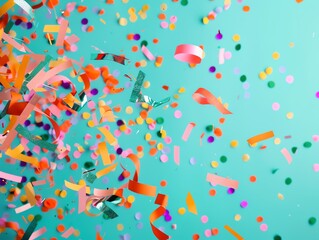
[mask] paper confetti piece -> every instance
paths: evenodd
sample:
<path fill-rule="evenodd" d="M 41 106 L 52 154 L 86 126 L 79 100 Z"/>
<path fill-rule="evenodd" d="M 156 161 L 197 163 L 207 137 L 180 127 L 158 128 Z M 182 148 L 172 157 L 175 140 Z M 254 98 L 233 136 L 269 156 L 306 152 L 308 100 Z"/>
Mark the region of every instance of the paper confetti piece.
<path fill-rule="evenodd" d="M 110 158 L 108 150 L 105 142 L 100 142 L 98 145 L 99 154 L 101 155 L 103 163 L 103 165 L 108 165 L 112 163 Z"/>
<path fill-rule="evenodd" d="M 235 237 L 238 239 L 236 240 L 243 240 L 245 239 L 234 230 L 230 227 L 231 226 L 226 225 L 223 227 Z"/>
<path fill-rule="evenodd" d="M 34 206 L 36 204 L 35 193 L 32 185 L 29 181 L 25 186 L 26 187 L 24 187 L 27 199 L 31 206 Z"/>
<path fill-rule="evenodd" d="M 192 96 L 195 101 L 202 105 L 209 104 L 214 106 L 223 114 L 232 114 L 231 112 L 224 107 L 222 103 L 220 103 L 214 95 L 206 89 L 204 88 L 198 88 L 194 93 Z"/>
<path fill-rule="evenodd" d="M 225 53 L 225 49 L 224 48 L 220 48 L 219 51 L 219 64 L 222 64 L 220 65 L 224 64 L 225 60 L 224 57 Z"/>
<path fill-rule="evenodd" d="M 86 202 L 87 198 L 86 193 L 86 188 L 84 185 L 83 187 L 79 189 L 78 194 L 78 213 L 81 213 L 85 211 L 86 207 Z"/>
<path fill-rule="evenodd" d="M 189 44 L 181 44 L 183 45 L 178 45 L 176 48 L 174 57 L 178 60 L 184 62 L 186 62 L 190 64 L 200 64 L 204 54 L 203 49 L 195 45 Z"/>
<path fill-rule="evenodd" d="M 178 165 L 180 165 L 180 147 L 178 146 L 174 146 L 174 162 Z"/>
<path fill-rule="evenodd" d="M 281 151 L 281 152 L 284 156 L 286 159 L 289 165 L 290 164 L 292 163 L 292 157 L 288 150 L 285 148 L 284 147 Z"/>
<path fill-rule="evenodd" d="M 21 240 L 29 240 L 30 238 L 30 237 L 34 231 L 37 226 L 38 223 L 35 217 L 31 223 L 30 223 L 23 236 Z"/>
<path fill-rule="evenodd" d="M 45 233 L 47 232 L 47 231 L 46 227 L 43 227 L 39 229 L 38 230 L 33 232 L 32 235 L 31 235 L 29 240 L 33 240 L 41 236 Z"/>
<path fill-rule="evenodd" d="M 148 59 L 152 61 L 156 59 L 155 58 L 154 56 L 144 44 L 141 49 L 143 53 Z"/>
<path fill-rule="evenodd" d="M 105 139 L 110 145 L 115 146 L 117 143 L 117 139 L 111 134 L 109 130 L 103 127 L 97 129 L 104 135 Z"/>
<path fill-rule="evenodd" d="M 46 32 L 50 33 L 55 32 L 59 32 L 60 28 L 60 25 L 45 25 L 43 29 L 43 32 L 47 33 Z M 71 33 L 71 30 L 68 26 L 66 32 L 67 33 Z"/>
<path fill-rule="evenodd" d="M 32 207 L 30 203 L 28 203 L 19 207 L 15 208 L 15 213 L 18 214 L 22 212 L 26 211 L 32 208 L 33 206 Z"/>
<path fill-rule="evenodd" d="M 219 185 L 230 188 L 237 189 L 239 184 L 238 181 L 234 180 L 232 180 L 216 175 L 217 174 L 208 173 L 206 177 L 206 181 L 210 182 L 213 186 Z"/>
<path fill-rule="evenodd" d="M 189 123 L 186 128 L 183 134 L 182 139 L 185 141 L 187 141 L 192 130 L 196 125 L 195 123 Z"/>
<path fill-rule="evenodd" d="M 14 2 L 13 0 L 9 0 L 5 2 L 0 8 L 0 17 L 1 17 L 9 10 L 14 6 Z"/>
<path fill-rule="evenodd" d="M 97 53 L 99 54 L 92 53 L 91 56 L 91 60 L 107 60 L 116 62 L 120 64 L 125 65 L 129 63 L 129 60 L 123 56 L 121 56 L 109 53 Z"/>
<path fill-rule="evenodd" d="M 254 144 L 264 140 L 266 140 L 270 138 L 274 137 L 274 135 L 273 131 L 269 131 L 264 133 L 263 133 L 255 136 L 248 139 L 247 141 L 249 144 L 250 145 L 254 145 Z"/>
<path fill-rule="evenodd" d="M 157 239 L 164 240 L 171 238 L 166 234 L 156 227 L 155 228 L 154 222 L 159 218 L 164 215 L 166 211 L 166 207 L 168 199 L 168 198 L 166 195 L 162 194 L 158 194 L 155 201 L 155 204 L 160 205 L 160 206 L 151 213 L 150 217 L 149 217 L 152 230 Z"/>
<path fill-rule="evenodd" d="M 69 229 L 64 232 L 61 236 L 64 238 L 68 238 L 74 233 L 75 229 L 72 227 L 69 228 Z"/>
<path fill-rule="evenodd" d="M 189 191 L 186 198 L 186 202 L 188 209 L 188 211 L 196 215 L 197 215 L 197 210 L 195 202 L 190 192 Z"/>
<path fill-rule="evenodd" d="M 116 169 L 117 164 L 118 163 L 114 164 L 97 172 L 96 175 L 97 178 L 99 178 L 109 173 L 115 169 Z"/>
<path fill-rule="evenodd" d="M 7 173 L 0 171 L 0 178 L 1 178 L 11 181 L 19 183 L 23 182 L 22 181 L 22 177 L 20 176 L 15 175 Z"/>
<path fill-rule="evenodd" d="M 13 149 L 10 148 L 7 150 L 5 152 L 6 155 L 15 159 L 21 161 L 32 164 L 33 165 L 36 167 L 38 167 L 39 163 L 37 158 L 21 154 L 22 151 L 24 150 L 22 145 L 20 145 Z"/>
<path fill-rule="evenodd" d="M 68 20 L 62 19 L 62 21 L 61 21 L 59 29 L 57 38 L 56 42 L 56 46 L 63 46 L 63 42 L 66 34 L 69 22 L 67 21 Z"/>
<path fill-rule="evenodd" d="M 34 16 L 33 10 L 32 8 L 26 1 L 22 0 L 14 0 L 14 3 L 21 7 L 27 14 L 33 18 Z"/>
<path fill-rule="evenodd" d="M 83 186 L 81 185 L 75 184 L 68 181 L 64 180 L 64 183 L 66 187 L 70 189 L 75 191 L 79 191 Z M 86 193 L 89 194 L 90 194 L 90 187 L 86 186 Z"/>

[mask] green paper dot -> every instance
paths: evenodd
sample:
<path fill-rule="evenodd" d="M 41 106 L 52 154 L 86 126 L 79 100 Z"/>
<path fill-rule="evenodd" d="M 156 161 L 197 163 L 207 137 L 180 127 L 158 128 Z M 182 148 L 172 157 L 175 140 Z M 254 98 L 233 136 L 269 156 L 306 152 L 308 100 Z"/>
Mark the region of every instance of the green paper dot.
<path fill-rule="evenodd" d="M 181 3 L 182 6 L 184 6 L 188 5 L 188 0 L 182 0 Z"/>
<path fill-rule="evenodd" d="M 239 51 L 241 48 L 241 44 L 237 44 L 235 47 L 235 50 Z"/>
<path fill-rule="evenodd" d="M 224 163 L 227 161 L 227 157 L 225 156 L 221 156 L 220 159 L 221 162 Z"/>
<path fill-rule="evenodd" d="M 292 153 L 295 154 L 297 150 L 297 147 L 292 147 Z"/>
<path fill-rule="evenodd" d="M 141 45 L 142 48 L 143 45 L 146 46 L 148 45 L 148 42 L 145 40 L 143 40 L 140 45 Z"/>
<path fill-rule="evenodd" d="M 93 162 L 85 162 L 84 164 L 84 168 L 89 169 L 93 167 L 94 166 Z"/>
<path fill-rule="evenodd" d="M 292 183 L 292 179 L 288 177 L 288 178 L 285 179 L 285 183 L 286 185 L 290 185 Z"/>
<path fill-rule="evenodd" d="M 34 218 L 36 221 L 40 221 L 42 218 L 42 216 L 38 214 L 37 215 L 36 214 Z"/>
<path fill-rule="evenodd" d="M 213 131 L 213 125 L 210 125 L 206 126 L 206 131 L 211 132 Z"/>
<path fill-rule="evenodd" d="M 274 240 L 282 240 L 281 236 L 277 235 L 275 235 L 274 238 Z"/>
<path fill-rule="evenodd" d="M 310 148 L 312 146 L 311 142 L 306 142 L 302 145 L 306 148 Z"/>
<path fill-rule="evenodd" d="M 161 117 L 160 117 L 156 119 L 156 123 L 159 124 L 163 124 L 164 123 L 164 119 Z"/>
<path fill-rule="evenodd" d="M 267 85 L 268 85 L 269 88 L 274 88 L 275 86 L 275 82 L 271 81 L 269 81 Z"/>
<path fill-rule="evenodd" d="M 242 75 L 240 78 L 241 83 L 242 82 L 245 82 L 247 79 L 246 75 Z"/>
<path fill-rule="evenodd" d="M 310 217 L 308 221 L 308 222 L 310 225 L 314 225 L 316 222 L 316 218 L 314 217 Z"/>
<path fill-rule="evenodd" d="M 23 183 L 18 183 L 17 186 L 20 190 L 21 189 L 23 188 Z"/>
<path fill-rule="evenodd" d="M 48 134 L 44 134 L 40 136 L 43 141 L 47 141 L 49 139 L 49 135 Z"/>

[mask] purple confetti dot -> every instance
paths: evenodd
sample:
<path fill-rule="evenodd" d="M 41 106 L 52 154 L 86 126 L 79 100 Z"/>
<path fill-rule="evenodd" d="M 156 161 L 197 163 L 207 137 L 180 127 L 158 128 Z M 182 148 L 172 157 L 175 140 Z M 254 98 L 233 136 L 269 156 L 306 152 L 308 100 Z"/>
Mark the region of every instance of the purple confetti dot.
<path fill-rule="evenodd" d="M 319 91 L 317 92 L 316 93 L 316 97 L 319 98 Z"/>
<path fill-rule="evenodd" d="M 26 25 L 27 29 L 31 29 L 33 26 L 34 25 L 30 22 L 29 21 Z"/>
<path fill-rule="evenodd" d="M 103 185 L 104 184 L 108 184 L 109 182 L 109 181 L 108 177 L 104 177 L 102 180 Z"/>
<path fill-rule="evenodd" d="M 125 179 L 123 175 L 121 173 L 118 178 L 119 181 L 123 181 Z"/>
<path fill-rule="evenodd" d="M 30 125 L 31 124 L 30 120 L 26 120 L 24 123 L 24 124 L 26 127 Z"/>
<path fill-rule="evenodd" d="M 68 82 L 62 82 L 62 87 L 65 89 L 69 89 L 70 87 L 70 83 Z"/>
<path fill-rule="evenodd" d="M 88 19 L 87 18 L 83 18 L 81 21 L 82 24 L 84 25 L 88 24 Z"/>
<path fill-rule="evenodd" d="M 228 188 L 227 193 L 229 194 L 231 194 L 235 193 L 235 189 L 231 188 Z"/>
<path fill-rule="evenodd" d="M 43 126 L 44 130 L 48 130 L 47 131 L 50 129 L 50 125 L 48 124 L 46 124 Z"/>
<path fill-rule="evenodd" d="M 30 151 L 28 151 L 26 155 L 28 156 L 32 156 L 34 154 Z"/>
<path fill-rule="evenodd" d="M 38 127 L 43 127 L 44 123 L 43 125 L 43 122 L 39 122 L 34 124 Z"/>
<path fill-rule="evenodd" d="M 134 34 L 134 38 L 133 36 L 134 40 L 136 40 L 136 41 L 140 39 L 140 35 L 138 34 Z"/>
<path fill-rule="evenodd" d="M 172 220 L 172 217 L 169 215 L 165 215 L 164 218 L 166 222 L 168 222 Z"/>
<path fill-rule="evenodd" d="M 116 151 L 116 152 L 119 156 L 123 151 L 123 149 L 122 148 L 118 148 Z"/>
<path fill-rule="evenodd" d="M 240 205 L 242 208 L 246 208 L 248 206 L 248 202 L 246 201 L 242 201 L 240 204 Z"/>
<path fill-rule="evenodd" d="M 121 126 L 125 124 L 124 123 L 123 120 L 117 120 L 117 126 Z"/>
<path fill-rule="evenodd" d="M 19 25 L 23 22 L 22 21 L 21 19 L 17 19 L 15 22 L 15 25 Z"/>
<path fill-rule="evenodd" d="M 25 183 L 27 180 L 27 179 L 24 175 L 21 180 L 21 183 Z"/>
<path fill-rule="evenodd" d="M 98 93 L 98 89 L 95 88 L 90 91 L 92 95 L 97 95 Z"/>
<path fill-rule="evenodd" d="M 215 37 L 216 37 L 217 40 L 221 40 L 223 37 L 223 36 L 220 32 L 219 30 L 218 32 Z"/>
<path fill-rule="evenodd" d="M 28 164 L 25 162 L 23 162 L 21 160 L 19 165 L 22 167 L 24 167 Z"/>
<path fill-rule="evenodd" d="M 1 178 L 0 179 L 0 186 L 4 186 L 8 183 L 7 182 L 5 179 Z"/>
<path fill-rule="evenodd" d="M 214 137 L 213 136 L 209 136 L 207 139 L 207 140 L 209 143 L 213 143 L 214 141 Z"/>
<path fill-rule="evenodd" d="M 73 113 L 68 110 L 65 111 L 67 112 L 65 112 L 67 116 L 71 116 L 72 114 Z"/>
<path fill-rule="evenodd" d="M 214 73 L 216 71 L 216 67 L 212 66 L 209 68 L 209 72 Z"/>

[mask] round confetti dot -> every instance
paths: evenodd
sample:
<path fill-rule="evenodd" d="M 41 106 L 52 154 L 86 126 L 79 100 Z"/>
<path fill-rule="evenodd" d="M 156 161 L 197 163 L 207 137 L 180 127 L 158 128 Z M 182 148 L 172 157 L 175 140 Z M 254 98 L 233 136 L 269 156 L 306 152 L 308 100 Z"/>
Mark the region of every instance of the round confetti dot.
<path fill-rule="evenodd" d="M 190 158 L 190 163 L 191 165 L 195 165 L 196 163 L 196 159 L 193 157 Z"/>
<path fill-rule="evenodd" d="M 242 160 L 246 162 L 247 161 L 249 161 L 250 157 L 248 154 L 243 154 L 242 159 Z"/>
<path fill-rule="evenodd" d="M 261 72 L 259 73 L 259 77 L 261 80 L 265 80 L 267 76 L 265 72 Z"/>
<path fill-rule="evenodd" d="M 178 212 L 180 215 L 184 215 L 186 213 L 186 209 L 184 208 L 180 208 L 179 207 Z"/>
<path fill-rule="evenodd" d="M 174 117 L 178 119 L 182 117 L 182 112 L 180 110 L 176 110 L 174 113 Z"/>
<path fill-rule="evenodd" d="M 230 195 L 235 193 L 235 189 L 231 188 L 228 188 L 227 191 L 228 194 Z"/>
<path fill-rule="evenodd" d="M 294 115 L 293 112 L 288 112 L 286 115 L 287 119 L 293 119 Z"/>
<path fill-rule="evenodd" d="M 242 208 L 246 208 L 248 206 L 248 202 L 246 201 L 242 201 L 240 204 L 240 205 Z"/>
<path fill-rule="evenodd" d="M 245 82 L 247 79 L 246 75 L 242 75 L 240 78 L 241 83 L 242 82 Z"/>
<path fill-rule="evenodd" d="M 278 145 L 282 142 L 281 141 L 280 138 L 275 138 L 274 141 L 275 144 Z"/>
<path fill-rule="evenodd" d="M 264 232 L 268 230 L 268 225 L 264 223 L 260 225 L 260 230 Z"/>
<path fill-rule="evenodd" d="M 278 52 L 274 52 L 272 55 L 272 57 L 274 60 L 278 60 L 280 58 L 280 54 Z"/>
<path fill-rule="evenodd" d="M 286 185 L 290 185 L 292 183 L 292 179 L 288 177 L 288 178 L 285 179 L 285 183 Z"/>
<path fill-rule="evenodd" d="M 315 142 L 319 141 L 319 135 L 313 135 L 312 138 L 314 142 Z"/>
<path fill-rule="evenodd" d="M 160 186 L 165 187 L 167 186 L 167 181 L 165 180 L 163 180 L 160 182 Z"/>
<path fill-rule="evenodd" d="M 227 162 L 227 157 L 225 156 L 221 156 L 220 159 L 221 162 L 223 163 Z"/>
<path fill-rule="evenodd" d="M 120 18 L 119 20 L 119 24 L 122 26 L 126 26 L 127 24 L 128 23 L 126 18 Z"/>
<path fill-rule="evenodd" d="M 235 222 L 236 221 L 240 221 L 241 219 L 241 215 L 240 214 L 236 214 L 234 217 Z"/>
<path fill-rule="evenodd" d="M 133 203 L 135 201 L 135 197 L 131 195 L 127 197 L 127 201 L 130 203 Z"/>
<path fill-rule="evenodd" d="M 260 223 L 263 221 L 263 217 L 262 216 L 258 216 L 256 219 L 257 222 Z"/>
<path fill-rule="evenodd" d="M 81 24 L 85 25 L 88 24 L 88 19 L 86 18 L 84 18 L 81 20 Z"/>
<path fill-rule="evenodd" d="M 168 28 L 169 24 L 165 21 L 162 21 L 160 24 L 161 27 L 165 29 Z"/>
<path fill-rule="evenodd" d="M 149 88 L 151 85 L 150 81 L 145 81 L 143 85 L 144 88 Z"/>
<path fill-rule="evenodd" d="M 209 69 L 209 72 L 214 73 L 216 71 L 216 67 L 215 66 L 211 66 Z"/>
<path fill-rule="evenodd" d="M 205 25 L 209 23 L 209 21 L 208 17 L 203 17 L 202 20 L 203 24 L 205 24 Z"/>
<path fill-rule="evenodd" d="M 219 231 L 218 228 L 213 228 L 211 231 L 213 236 L 214 236 L 218 235 Z"/>
<path fill-rule="evenodd" d="M 279 235 L 275 235 L 273 239 L 276 240 L 282 240 L 281 236 Z"/>
<path fill-rule="evenodd" d="M 314 225 L 316 222 L 316 218 L 314 217 L 310 217 L 308 220 L 309 225 Z"/>
<path fill-rule="evenodd" d="M 317 91 L 315 95 L 317 99 L 318 97 L 319 99 L 319 91 L 318 92 Z"/>
<path fill-rule="evenodd" d="M 225 52 L 224 56 L 226 60 L 228 60 L 232 58 L 232 53 L 230 52 Z"/>
<path fill-rule="evenodd" d="M 238 145 L 238 141 L 237 140 L 233 140 L 230 142 L 230 146 L 233 148 L 236 148 Z"/>
<path fill-rule="evenodd" d="M 241 44 L 236 44 L 235 49 L 237 51 L 241 50 Z"/>
<path fill-rule="evenodd" d="M 257 179 L 256 176 L 250 176 L 250 182 L 256 182 Z"/>
<path fill-rule="evenodd" d="M 273 68 L 272 67 L 268 67 L 265 69 L 265 73 L 268 75 L 271 75 L 273 72 Z"/>
<path fill-rule="evenodd" d="M 117 224 L 117 229 L 118 231 L 122 231 L 124 229 L 124 225 L 122 224 Z"/>
<path fill-rule="evenodd" d="M 165 162 L 164 163 L 168 161 L 168 156 L 164 154 L 163 153 L 160 157 L 161 162 Z"/>
<path fill-rule="evenodd" d="M 214 141 L 214 137 L 213 136 L 209 136 L 207 139 L 208 144 L 209 143 L 213 143 Z"/>
<path fill-rule="evenodd" d="M 240 35 L 236 34 L 235 35 L 234 34 L 232 38 L 234 42 L 236 42 L 240 41 Z"/>
<path fill-rule="evenodd" d="M 213 168 L 217 168 L 219 164 L 217 161 L 213 161 L 212 160 L 211 165 Z"/>
<path fill-rule="evenodd" d="M 249 12 L 250 11 L 250 7 L 246 5 L 247 6 L 243 6 L 243 11 L 245 12 Z"/>
<path fill-rule="evenodd" d="M 308 142 L 306 142 L 302 145 L 306 148 L 310 148 L 312 145 L 312 143 L 307 141 Z"/>
<path fill-rule="evenodd" d="M 206 237 L 210 237 L 212 234 L 210 229 L 206 229 L 204 233 Z"/>
<path fill-rule="evenodd" d="M 275 86 L 275 82 L 271 81 L 270 80 L 267 84 L 269 88 L 274 88 Z"/>
<path fill-rule="evenodd" d="M 202 223 L 204 223 L 204 224 L 208 222 L 208 217 L 205 215 L 204 214 L 201 218 Z"/>
<path fill-rule="evenodd" d="M 211 196 L 215 196 L 216 194 L 216 190 L 214 189 L 210 189 L 209 194 Z"/>
<path fill-rule="evenodd" d="M 275 111 L 278 111 L 280 108 L 280 104 L 276 102 L 275 101 L 272 105 L 272 109 Z"/>
<path fill-rule="evenodd" d="M 286 82 L 289 84 L 292 84 L 294 81 L 294 77 L 292 75 L 288 75 L 286 78 Z"/>
<path fill-rule="evenodd" d="M 182 0 L 181 3 L 182 6 L 187 6 L 188 4 L 188 0 Z"/>

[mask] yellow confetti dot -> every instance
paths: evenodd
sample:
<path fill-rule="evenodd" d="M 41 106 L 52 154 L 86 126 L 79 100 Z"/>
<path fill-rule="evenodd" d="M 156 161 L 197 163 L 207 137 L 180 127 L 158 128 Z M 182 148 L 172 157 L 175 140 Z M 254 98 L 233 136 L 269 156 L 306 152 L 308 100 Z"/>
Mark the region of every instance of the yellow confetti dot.
<path fill-rule="evenodd" d="M 144 119 L 139 116 L 139 117 L 136 118 L 136 123 L 140 125 L 142 125 L 144 123 Z"/>
<path fill-rule="evenodd" d="M 83 186 L 87 185 L 86 184 L 85 180 L 81 179 L 78 181 L 79 186 L 80 185 Z"/>
<path fill-rule="evenodd" d="M 266 74 L 268 75 L 272 74 L 273 70 L 273 68 L 271 67 L 267 67 L 265 71 Z"/>
<path fill-rule="evenodd" d="M 143 11 L 145 12 L 149 10 L 149 5 L 145 4 L 147 5 L 143 5 L 142 10 Z"/>
<path fill-rule="evenodd" d="M 135 8 L 130 8 L 129 7 L 128 12 L 130 15 L 135 13 Z"/>
<path fill-rule="evenodd" d="M 87 124 L 90 128 L 93 128 L 95 125 L 93 120 L 89 120 Z"/>
<path fill-rule="evenodd" d="M 133 108 L 131 106 L 127 106 L 125 110 L 127 114 L 132 114 L 133 112 Z"/>
<path fill-rule="evenodd" d="M 82 112 L 82 117 L 83 119 L 87 119 L 90 118 L 90 113 L 86 112 L 84 112 L 83 114 Z"/>
<path fill-rule="evenodd" d="M 237 140 L 233 140 L 230 142 L 230 146 L 234 148 L 236 148 L 238 145 L 238 141 Z"/>
<path fill-rule="evenodd" d="M 178 93 L 184 93 L 185 92 L 185 88 L 183 87 L 181 87 L 178 91 Z"/>
<path fill-rule="evenodd" d="M 142 105 L 142 108 L 147 109 L 148 109 L 148 106 L 150 106 L 146 103 L 142 103 L 141 107 Z"/>
<path fill-rule="evenodd" d="M 26 195 L 22 195 L 20 198 L 20 201 L 23 203 L 27 201 L 27 196 Z"/>
<path fill-rule="evenodd" d="M 0 187 L 0 193 L 4 194 L 5 193 L 7 192 L 6 188 L 4 187 Z"/>
<path fill-rule="evenodd" d="M 54 192 L 55 195 L 58 196 L 59 196 L 60 190 L 58 189 L 57 188 Z"/>
<path fill-rule="evenodd" d="M 10 30 L 9 32 L 9 36 L 13 38 L 15 38 L 17 34 L 16 33 L 14 30 Z"/>
<path fill-rule="evenodd" d="M 232 37 L 233 41 L 237 42 L 240 41 L 240 35 L 237 34 L 233 35 L 233 39 Z"/>
<path fill-rule="evenodd" d="M 130 203 L 133 203 L 135 201 L 135 197 L 131 195 L 127 197 L 127 201 Z"/>
<path fill-rule="evenodd" d="M 173 95 L 174 99 L 179 99 L 179 95 L 177 94 L 175 94 Z"/>
<path fill-rule="evenodd" d="M 294 115 L 294 113 L 292 112 L 288 112 L 286 115 L 287 119 L 293 119 Z"/>
<path fill-rule="evenodd" d="M 154 119 L 150 118 L 147 118 L 146 121 L 147 125 L 148 124 L 154 123 Z"/>
<path fill-rule="evenodd" d="M 275 144 L 277 145 L 281 143 L 281 142 L 280 138 L 275 138 L 274 141 Z"/>
<path fill-rule="evenodd" d="M 63 189 L 60 193 L 60 197 L 63 198 L 65 198 L 67 196 L 67 192 L 64 190 Z"/>
<path fill-rule="evenodd" d="M 167 9 L 167 4 L 164 3 L 160 5 L 160 9 L 163 11 L 166 11 Z"/>
<path fill-rule="evenodd" d="M 145 139 L 146 141 L 150 141 L 152 137 L 153 136 L 149 133 L 146 133 L 145 135 Z"/>
<path fill-rule="evenodd" d="M 142 67 L 146 67 L 147 65 L 147 61 L 145 60 L 141 60 L 140 63 L 141 68 Z"/>
<path fill-rule="evenodd" d="M 168 135 L 167 134 L 165 130 L 161 130 L 161 137 L 164 138 Z"/>
<path fill-rule="evenodd" d="M 123 224 L 117 224 L 117 229 L 118 231 L 122 231 L 124 228 Z"/>
<path fill-rule="evenodd" d="M 158 143 L 157 145 L 157 149 L 161 151 L 161 149 L 162 151 L 164 147 L 163 143 Z"/>
<path fill-rule="evenodd" d="M 119 20 L 119 24 L 122 26 L 126 26 L 127 24 L 127 19 L 125 18 L 120 18 Z"/>
<path fill-rule="evenodd" d="M 149 88 L 151 84 L 150 81 L 145 81 L 143 85 L 144 88 Z"/>
<path fill-rule="evenodd" d="M 57 211 L 58 214 L 63 214 L 63 210 L 64 212 L 63 208 L 58 208 Z"/>
<path fill-rule="evenodd" d="M 259 73 L 259 77 L 261 80 L 265 80 L 267 76 L 265 72 L 261 72 Z"/>
<path fill-rule="evenodd" d="M 209 19 L 207 17 L 203 17 L 202 21 L 204 25 L 205 23 L 205 25 L 209 23 Z"/>
<path fill-rule="evenodd" d="M 217 161 L 213 161 L 212 160 L 211 165 L 213 168 L 217 168 L 219 164 Z"/>
<path fill-rule="evenodd" d="M 278 52 L 274 52 L 272 55 L 272 56 L 274 60 L 278 60 L 280 58 L 280 54 Z"/>
<path fill-rule="evenodd" d="M 176 27 L 175 24 L 171 23 L 170 25 L 169 23 L 169 29 L 171 30 L 175 30 Z"/>
<path fill-rule="evenodd" d="M 70 70 L 70 75 L 69 73 L 70 77 L 74 78 L 76 73 L 72 70 L 71 72 Z"/>
<path fill-rule="evenodd" d="M 119 128 L 120 131 L 125 132 L 127 130 L 127 126 L 125 125 L 121 125 Z"/>
<path fill-rule="evenodd" d="M 78 237 L 80 235 L 80 231 L 76 229 L 73 233 L 74 236 Z"/>
<path fill-rule="evenodd" d="M 27 216 L 27 220 L 30 222 L 32 222 L 34 218 L 34 215 L 30 214 Z"/>
<path fill-rule="evenodd" d="M 243 154 L 242 159 L 244 161 L 249 161 L 250 157 L 248 154 Z"/>
<path fill-rule="evenodd" d="M 134 22 L 133 23 L 137 21 L 138 18 L 136 14 L 132 14 L 132 16 L 131 14 L 129 18 L 130 22 Z"/>
<path fill-rule="evenodd" d="M 180 208 L 179 207 L 178 212 L 180 215 L 184 215 L 186 213 L 186 209 L 184 208 Z"/>
<path fill-rule="evenodd" d="M 295 43 L 294 45 L 294 42 L 290 42 L 289 45 L 291 48 L 294 47 Z"/>
<path fill-rule="evenodd" d="M 101 99 L 98 103 L 98 106 L 101 107 L 106 105 L 106 103 L 102 100 Z"/>
<path fill-rule="evenodd" d="M 144 155 L 144 152 L 138 152 L 137 155 L 137 157 L 141 159 Z"/>
<path fill-rule="evenodd" d="M 242 220 L 241 219 L 241 215 L 240 214 L 236 214 L 234 218 L 235 220 L 236 221 Z"/>
<path fill-rule="evenodd" d="M 284 200 L 284 195 L 280 193 L 279 192 L 277 196 L 279 200 Z"/>

